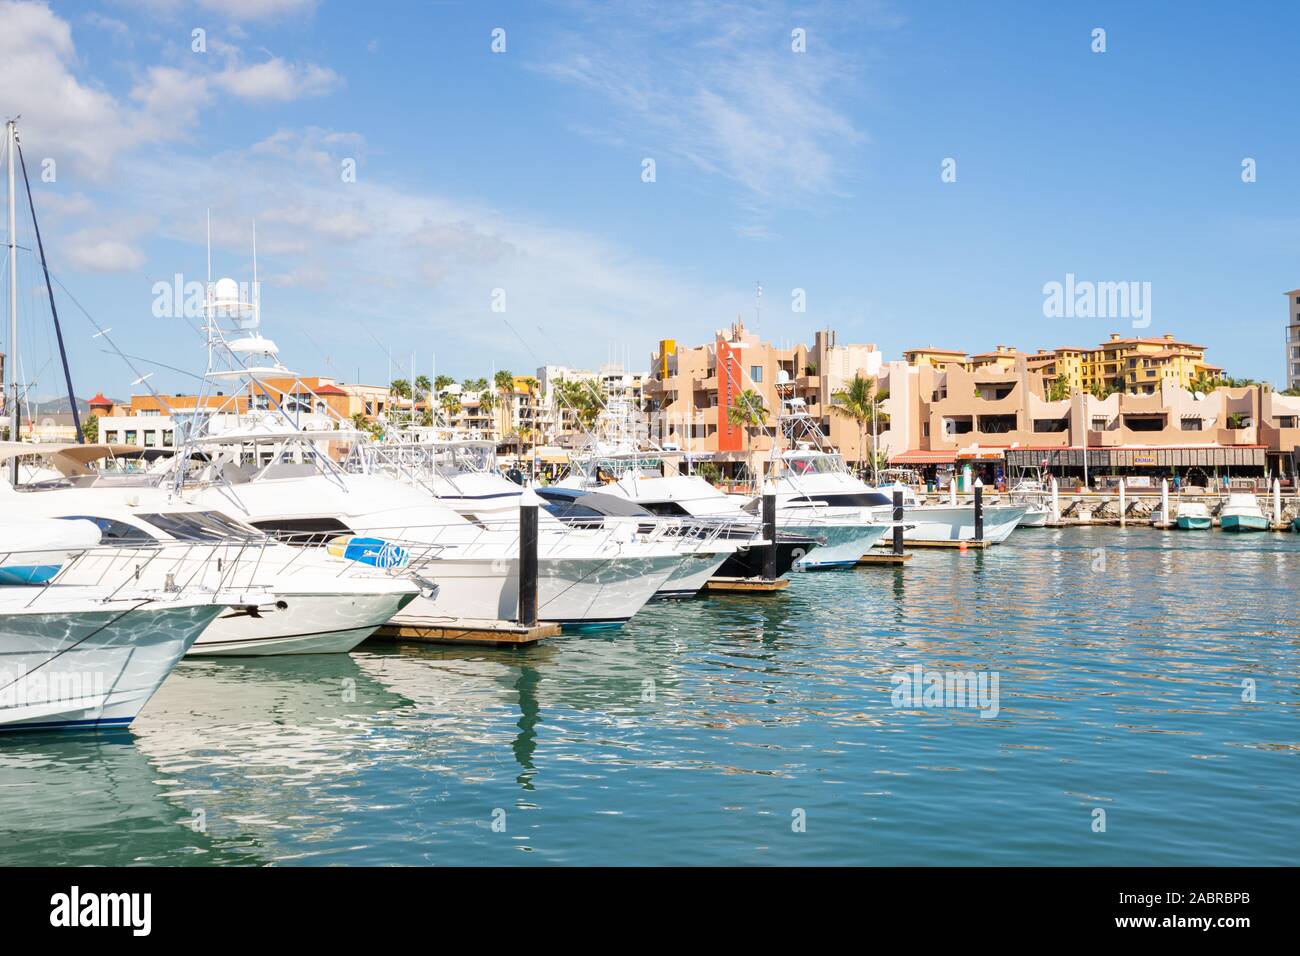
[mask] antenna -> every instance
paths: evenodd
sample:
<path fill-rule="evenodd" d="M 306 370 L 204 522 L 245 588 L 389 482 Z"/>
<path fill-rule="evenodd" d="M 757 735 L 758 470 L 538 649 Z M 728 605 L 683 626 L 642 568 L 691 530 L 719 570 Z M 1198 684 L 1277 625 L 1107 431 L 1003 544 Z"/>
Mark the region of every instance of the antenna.
<path fill-rule="evenodd" d="M 211 226 L 210 207 L 206 212 L 206 238 L 207 260 L 207 280 L 210 285 L 212 278 L 211 251 Z"/>
<path fill-rule="evenodd" d="M 256 223 L 255 218 L 252 222 L 252 270 L 253 274 L 252 293 L 252 301 L 255 323 L 260 329 L 260 286 L 258 281 Z"/>

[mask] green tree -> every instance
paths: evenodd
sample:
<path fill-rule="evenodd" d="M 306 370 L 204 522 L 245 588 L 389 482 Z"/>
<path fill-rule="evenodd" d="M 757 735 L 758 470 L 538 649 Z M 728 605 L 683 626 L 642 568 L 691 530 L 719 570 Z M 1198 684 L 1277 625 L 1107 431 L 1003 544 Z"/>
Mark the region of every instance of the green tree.
<path fill-rule="evenodd" d="M 358 431 L 369 435 L 376 440 L 382 438 L 383 432 L 382 426 L 379 423 L 369 420 L 361 411 L 353 414 L 351 421 L 354 428 Z"/>
<path fill-rule="evenodd" d="M 1069 381 L 1063 376 L 1059 375 L 1049 381 L 1045 390 L 1045 400 L 1053 402 L 1068 399 L 1071 393 Z"/>
<path fill-rule="evenodd" d="M 494 383 L 497 390 L 501 392 L 511 391 L 513 388 L 513 375 L 507 370 L 498 370 L 494 376 Z"/>
<path fill-rule="evenodd" d="M 462 404 L 459 396 L 454 393 L 445 393 L 440 396 L 439 403 L 440 407 L 449 419 L 454 416 L 460 413 L 462 409 Z"/>
<path fill-rule="evenodd" d="M 416 377 L 415 382 L 415 397 L 418 399 L 426 398 L 429 394 L 432 386 L 428 377 L 422 374 Z"/>
<path fill-rule="evenodd" d="M 579 428 L 584 431 L 590 431 L 599 417 L 603 404 L 592 382 L 574 380 L 565 380 L 556 384 L 557 405 L 571 411 Z"/>
<path fill-rule="evenodd" d="M 883 404 L 889 394 L 878 390 L 876 380 L 856 374 L 846 387 L 832 394 L 831 413 L 852 419 L 858 427 L 859 464 L 866 455 L 866 429 L 870 426 L 873 431 L 871 462 L 874 483 L 878 477 L 878 456 L 876 452 L 876 439 L 880 425 L 888 425 L 888 416 L 883 410 Z"/>
<path fill-rule="evenodd" d="M 443 375 L 438 375 L 435 379 L 435 389 L 440 393 L 456 381 L 451 376 Z"/>
<path fill-rule="evenodd" d="M 752 430 L 766 425 L 769 412 L 764 406 L 762 396 L 754 389 L 746 389 L 734 397 L 726 412 L 729 424 L 743 429 L 749 454 L 748 468 L 758 490 L 757 474 L 754 464 L 754 452 L 752 438 Z"/>
<path fill-rule="evenodd" d="M 404 379 L 395 379 L 390 384 L 390 392 L 395 395 L 401 398 L 410 398 L 412 394 L 410 383 Z"/>
<path fill-rule="evenodd" d="M 81 430 L 84 441 L 88 443 L 97 443 L 99 439 L 99 416 L 92 414 L 82 422 Z"/>

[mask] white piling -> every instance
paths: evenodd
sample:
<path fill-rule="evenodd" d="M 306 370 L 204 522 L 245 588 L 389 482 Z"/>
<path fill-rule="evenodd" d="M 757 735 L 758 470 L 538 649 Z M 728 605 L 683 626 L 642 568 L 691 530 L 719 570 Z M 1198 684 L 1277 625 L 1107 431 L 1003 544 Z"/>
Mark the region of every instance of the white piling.
<path fill-rule="evenodd" d="M 1126 521 L 1126 488 L 1124 479 L 1121 477 L 1118 484 L 1120 519 L 1120 525 L 1124 528 Z"/>
<path fill-rule="evenodd" d="M 949 494 L 949 507 L 956 507 L 957 503 L 957 480 L 955 476 L 950 479 Z"/>
<path fill-rule="evenodd" d="M 1167 526 L 1171 526 L 1172 522 L 1169 510 L 1169 488 L 1168 479 L 1162 479 L 1161 494 L 1161 511 L 1162 523 Z"/>
<path fill-rule="evenodd" d="M 1051 503 L 1052 519 L 1054 524 L 1059 524 L 1061 519 L 1061 515 L 1059 499 L 1059 484 L 1057 479 L 1054 475 L 1051 480 Z"/>
<path fill-rule="evenodd" d="M 1273 498 L 1273 521 L 1275 525 L 1280 525 L 1282 521 L 1282 510 L 1279 478 L 1274 477 L 1272 488 Z"/>

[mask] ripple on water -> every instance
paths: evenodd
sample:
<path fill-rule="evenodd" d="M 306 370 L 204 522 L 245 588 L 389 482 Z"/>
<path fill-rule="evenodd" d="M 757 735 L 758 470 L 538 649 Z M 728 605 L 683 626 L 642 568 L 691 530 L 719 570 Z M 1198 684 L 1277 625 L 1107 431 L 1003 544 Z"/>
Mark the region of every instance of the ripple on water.
<path fill-rule="evenodd" d="M 787 593 L 771 598 L 726 597 L 650 606 L 621 632 L 566 637 L 524 653 L 461 649 L 368 650 L 344 656 L 183 663 L 127 735 L 114 742 L 89 736 L 0 738 L 0 863 L 447 863 L 827 863 L 1190 864 L 1291 863 L 1300 844 L 1294 794 L 1300 619 L 1293 583 L 1300 568 L 1300 537 L 1183 535 L 1132 528 L 1017 531 L 1013 544 L 982 552 L 918 552 L 909 567 L 798 575 Z M 918 665 L 926 670 L 997 673 L 1000 711 L 991 720 L 970 709 L 899 710 L 890 699 L 896 674 Z M 1092 832 L 1097 810 L 1105 811 L 1106 832 Z"/>

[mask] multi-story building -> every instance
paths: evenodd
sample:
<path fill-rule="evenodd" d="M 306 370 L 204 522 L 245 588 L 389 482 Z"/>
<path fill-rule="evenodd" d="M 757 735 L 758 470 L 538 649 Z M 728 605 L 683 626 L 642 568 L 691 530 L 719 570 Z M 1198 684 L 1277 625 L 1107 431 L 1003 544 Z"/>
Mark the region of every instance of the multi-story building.
<path fill-rule="evenodd" d="M 739 476 L 743 462 L 760 461 L 772 450 L 774 425 L 783 406 L 805 412 L 822 434 L 852 462 L 867 458 L 869 439 L 860 446 L 857 423 L 831 411 L 832 398 L 856 375 L 872 378 L 881 367 L 880 354 L 873 345 L 838 345 L 833 331 L 816 332 L 814 344 L 782 348 L 759 339 L 738 320 L 728 330 L 719 330 L 710 344 L 684 348 L 672 339 L 662 340 L 651 362 L 652 373 L 643 383 L 644 407 L 649 417 L 651 437 L 663 447 L 713 459 L 728 475 Z M 737 425 L 729 411 L 746 390 L 757 394 L 766 413 L 765 427 Z"/>
<path fill-rule="evenodd" d="M 1300 388 L 1300 289 L 1295 289 L 1286 293 L 1288 306 L 1288 321 L 1285 340 L 1286 356 L 1286 373 L 1285 378 L 1288 390 Z"/>
<path fill-rule="evenodd" d="M 1034 355 L 1019 354 L 1011 366 L 989 363 L 972 370 L 951 363 L 942 369 L 899 362 L 889 363 L 881 377 L 891 427 L 880 443 L 896 465 L 942 470 L 970 464 L 994 479 L 1002 468 L 1048 467 L 1080 470 L 1087 448 L 1094 475 L 1107 471 L 1198 472 L 1202 477 L 1223 473 L 1295 475 L 1300 458 L 1300 399 L 1275 394 L 1268 385 L 1214 389 L 1202 395 L 1191 392 L 1172 374 L 1160 376 L 1149 390 L 1142 375 L 1135 386 L 1100 398 L 1078 388 L 1062 399 L 1048 399 L 1048 376 Z"/>

